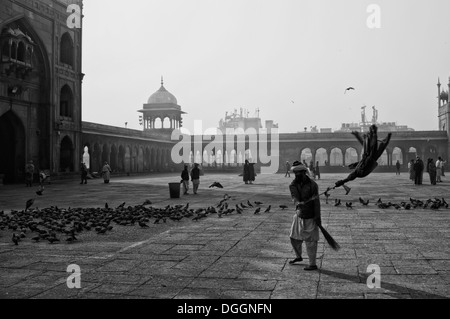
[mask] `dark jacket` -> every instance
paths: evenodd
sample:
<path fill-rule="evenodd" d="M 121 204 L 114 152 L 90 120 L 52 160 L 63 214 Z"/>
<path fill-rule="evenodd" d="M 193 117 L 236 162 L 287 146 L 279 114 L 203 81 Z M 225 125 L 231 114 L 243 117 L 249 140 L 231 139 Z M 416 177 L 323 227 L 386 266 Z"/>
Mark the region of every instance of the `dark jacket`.
<path fill-rule="evenodd" d="M 244 163 L 243 180 L 244 181 L 255 181 L 255 176 L 254 163 L 246 163 L 245 165 Z"/>
<path fill-rule="evenodd" d="M 187 169 L 186 169 L 182 171 L 181 176 L 182 180 L 187 181 L 189 181 L 189 173 Z"/>
<path fill-rule="evenodd" d="M 302 184 L 297 183 L 295 180 L 291 183 L 289 187 L 291 194 L 291 196 L 302 202 L 306 201 L 313 197 L 313 196 L 318 195 L 318 186 L 316 182 L 308 178 L 308 181 Z M 321 218 L 320 207 L 320 200 L 318 196 L 316 199 L 304 205 L 299 216 L 303 219 L 317 218 L 319 219 Z"/>
<path fill-rule="evenodd" d="M 200 177 L 200 171 L 198 167 L 194 167 L 191 171 L 191 179 L 194 180 L 199 179 Z"/>

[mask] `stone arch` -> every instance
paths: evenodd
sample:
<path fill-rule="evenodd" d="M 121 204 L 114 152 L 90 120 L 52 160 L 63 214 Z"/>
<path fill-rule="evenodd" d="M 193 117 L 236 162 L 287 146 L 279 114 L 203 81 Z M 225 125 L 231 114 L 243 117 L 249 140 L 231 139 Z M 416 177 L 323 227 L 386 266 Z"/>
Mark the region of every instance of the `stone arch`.
<path fill-rule="evenodd" d="M 144 151 L 142 146 L 140 146 L 138 147 L 137 162 L 137 171 L 139 172 L 143 172 L 144 170 Z"/>
<path fill-rule="evenodd" d="M 342 150 L 339 148 L 333 148 L 330 152 L 330 166 L 343 166 L 343 159 Z"/>
<path fill-rule="evenodd" d="M 358 153 L 356 149 L 352 147 L 350 147 L 346 149 L 345 154 L 345 160 L 344 164 L 348 166 L 349 165 L 355 163 L 357 163 L 359 160 Z"/>
<path fill-rule="evenodd" d="M 109 146 L 105 143 L 102 148 L 102 153 L 101 168 L 102 166 L 103 168 L 104 162 L 110 162 L 110 153 Z"/>
<path fill-rule="evenodd" d="M 0 174 L 4 174 L 4 183 L 6 184 L 13 183 L 24 178 L 24 170 L 26 159 L 25 160 L 26 148 L 26 138 L 24 125 L 18 116 L 11 110 L 0 116 L 0 148 L 1 152 L 0 161 Z"/>
<path fill-rule="evenodd" d="M 385 150 L 377 161 L 378 165 L 381 166 L 388 166 L 389 164 L 389 159 L 387 150 Z"/>
<path fill-rule="evenodd" d="M 118 169 L 118 151 L 116 145 L 113 144 L 110 149 L 110 166 L 113 171 L 117 171 Z"/>
<path fill-rule="evenodd" d="M 122 145 L 119 146 L 118 157 L 118 161 L 117 163 L 118 167 L 118 171 L 123 172 L 125 172 L 126 171 L 125 166 L 125 158 L 126 150 L 124 146 Z"/>
<path fill-rule="evenodd" d="M 127 146 L 123 149 L 125 150 L 124 157 L 124 168 L 125 172 L 130 173 L 131 171 L 131 161 L 132 155 L 130 146 Z"/>
<path fill-rule="evenodd" d="M 92 157 L 91 159 L 92 171 L 97 172 L 99 172 L 101 169 L 101 162 L 102 154 L 100 146 L 98 143 L 95 143 L 94 146 Z"/>
<path fill-rule="evenodd" d="M 73 143 L 69 136 L 66 135 L 61 141 L 60 146 L 60 171 L 65 172 L 73 172 L 74 170 L 74 150 Z"/>
<path fill-rule="evenodd" d="M 317 149 L 315 154 L 315 158 L 316 162 L 318 161 L 320 166 L 326 165 L 325 164 L 325 163 L 328 159 L 328 154 L 326 149 L 322 147 L 322 148 Z"/>
<path fill-rule="evenodd" d="M 401 148 L 399 147 L 394 147 L 392 153 L 392 164 L 393 162 L 394 166 L 397 161 L 398 160 L 402 166 L 404 163 L 403 156 L 403 152 Z"/>
<path fill-rule="evenodd" d="M 151 158 L 151 153 L 149 147 L 147 147 L 145 148 L 144 157 L 144 171 L 148 172 L 149 170 L 150 172 Z"/>
<path fill-rule="evenodd" d="M 300 158 L 301 162 L 305 161 L 309 166 L 310 161 L 314 160 L 313 159 L 312 152 L 310 148 L 304 148 L 301 152 L 300 154 Z"/>
<path fill-rule="evenodd" d="M 74 108 L 74 96 L 72 90 L 69 85 L 66 84 L 61 88 L 60 93 L 60 116 L 63 117 L 73 118 Z"/>
<path fill-rule="evenodd" d="M 73 68 L 74 66 L 74 46 L 72 38 L 68 32 L 66 32 L 61 36 L 60 47 L 60 62 L 64 64 L 68 65 Z"/>
<path fill-rule="evenodd" d="M 163 122 L 161 118 L 160 117 L 156 117 L 158 118 L 155 118 L 154 123 L 154 128 L 157 129 L 162 129 L 163 127 Z"/>

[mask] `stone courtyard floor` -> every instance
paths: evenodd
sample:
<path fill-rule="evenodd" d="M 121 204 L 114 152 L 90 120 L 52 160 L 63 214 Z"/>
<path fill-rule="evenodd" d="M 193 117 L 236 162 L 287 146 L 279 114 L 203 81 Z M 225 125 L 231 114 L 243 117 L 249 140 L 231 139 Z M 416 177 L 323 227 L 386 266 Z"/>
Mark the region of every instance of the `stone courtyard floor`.
<path fill-rule="evenodd" d="M 134 177 L 112 177 L 111 184 L 104 184 L 101 179 L 89 180 L 87 185 L 80 185 L 78 181 L 57 181 L 45 186 L 44 195 L 36 198 L 33 207 L 104 207 L 106 202 L 113 208 L 124 202 L 134 207 L 149 198 L 155 207 L 190 204 L 193 209 L 216 206 L 226 193 L 231 196 L 230 206 L 240 203 L 260 201 L 262 209 L 259 215 L 254 215 L 254 209 L 246 209 L 242 215 L 234 213 L 220 218 L 213 214 L 198 221 L 186 218 L 178 222 L 170 220 L 161 224 L 155 224 L 150 220 L 148 229 L 132 226 L 114 225 L 114 229 L 105 235 L 98 235 L 95 231 L 79 233 L 77 242 L 67 243 L 32 242 L 30 232 L 17 246 L 11 241 L 12 229 L 0 230 L 0 298 L 25 299 L 117 298 L 122 299 L 331 299 L 373 299 L 450 298 L 450 209 L 428 209 L 398 210 L 394 208 L 380 209 L 374 204 L 380 197 L 383 202 L 399 203 L 411 199 L 445 198 L 450 203 L 450 176 L 443 177 L 444 182 L 434 186 L 429 185 L 428 174 L 424 175 L 425 185 L 414 186 L 405 172 L 401 175 L 374 173 L 366 178 L 350 182 L 351 191 L 347 196 L 342 188 L 332 190 L 328 205 L 322 195 L 321 200 L 323 225 L 342 247 L 339 251 L 332 250 L 321 235 L 318 252 L 318 271 L 303 271 L 309 260 L 305 252 L 303 262 L 291 266 L 288 262 L 294 256 L 288 237 L 294 209 L 287 189 L 291 179 L 282 175 L 258 175 L 254 185 L 245 185 L 237 175 L 207 174 L 201 177 L 199 195 L 182 196 L 178 199 L 170 199 L 168 183 L 180 181 L 179 173 Z M 0 186 L 0 211 L 24 210 L 26 200 L 35 197 L 36 186 L 28 189 L 23 185 Z M 81 289 L 68 289 L 67 280 L 72 273 L 67 271 L 68 266 L 74 264 L 80 267 Z M 318 184 L 321 192 L 346 175 L 340 174 L 324 174 Z M 367 282 L 371 274 L 369 265 L 380 266 L 380 288 L 369 288 Z M 353 209 L 333 206 L 336 198 L 353 203 Z M 222 182 L 223 189 L 207 188 L 214 181 Z M 371 200 L 367 207 L 359 203 L 359 197 Z M 269 213 L 262 212 L 269 205 L 273 206 Z M 290 208 L 283 210 L 279 208 L 283 203 Z"/>

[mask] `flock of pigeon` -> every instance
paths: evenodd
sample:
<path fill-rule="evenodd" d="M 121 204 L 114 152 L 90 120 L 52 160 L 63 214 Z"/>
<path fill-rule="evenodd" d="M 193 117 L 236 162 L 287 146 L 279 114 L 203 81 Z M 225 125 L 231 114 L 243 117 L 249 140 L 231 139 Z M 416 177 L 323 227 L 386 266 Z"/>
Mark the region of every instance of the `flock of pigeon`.
<path fill-rule="evenodd" d="M 440 199 L 439 198 L 429 199 L 425 201 L 420 200 L 416 199 L 410 198 L 409 202 L 401 201 L 403 202 L 397 203 L 387 202 L 383 202 L 380 197 L 375 203 L 376 206 L 381 209 L 388 209 L 392 207 L 398 210 L 409 210 L 419 208 L 425 209 L 429 208 L 430 209 L 437 210 L 441 208 L 449 209 L 449 205 L 444 198 Z M 359 202 L 364 206 L 368 206 L 370 201 L 359 197 Z M 353 209 L 353 202 L 345 202 L 345 206 L 349 209 Z M 334 206 L 341 206 L 342 204 L 341 199 L 335 199 Z"/>
<path fill-rule="evenodd" d="M 134 206 L 126 206 L 125 202 L 112 209 L 106 202 L 105 207 L 95 208 L 70 208 L 66 209 L 53 206 L 43 209 L 31 208 L 35 200 L 27 201 L 25 210 L 19 211 L 13 210 L 9 215 L 0 210 L 0 231 L 7 229 L 13 231 L 12 242 L 19 246 L 19 242 L 28 238 L 35 242 L 47 241 L 51 244 L 63 241 L 70 243 L 77 241 L 77 235 L 83 232 L 93 231 L 102 235 L 111 231 L 116 225 L 125 226 L 138 226 L 142 228 L 150 228 L 149 223 L 157 224 L 166 223 L 168 219 L 177 222 L 183 219 L 190 219 L 195 222 L 214 214 L 219 218 L 232 214 L 242 214 L 246 211 L 251 211 L 255 215 L 273 212 L 271 204 L 263 209 L 263 203 L 258 201 L 251 202 L 248 200 L 234 205 L 230 203 L 231 196 L 225 194 L 222 200 L 215 206 L 195 209 L 189 207 L 189 202 L 185 205 L 166 206 L 161 208 L 154 207 L 149 199 L 142 204 Z M 285 205 L 279 205 L 282 210 L 289 207 Z"/>

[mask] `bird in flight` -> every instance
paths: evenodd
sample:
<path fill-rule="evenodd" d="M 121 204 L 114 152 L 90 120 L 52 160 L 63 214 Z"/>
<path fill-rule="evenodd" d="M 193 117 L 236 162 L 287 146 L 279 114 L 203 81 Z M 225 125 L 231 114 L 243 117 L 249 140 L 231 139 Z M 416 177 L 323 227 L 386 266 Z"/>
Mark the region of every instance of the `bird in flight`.
<path fill-rule="evenodd" d="M 344 94 L 348 93 L 347 92 L 347 91 L 354 90 L 356 89 L 352 87 L 349 87 L 345 89 Z"/>

